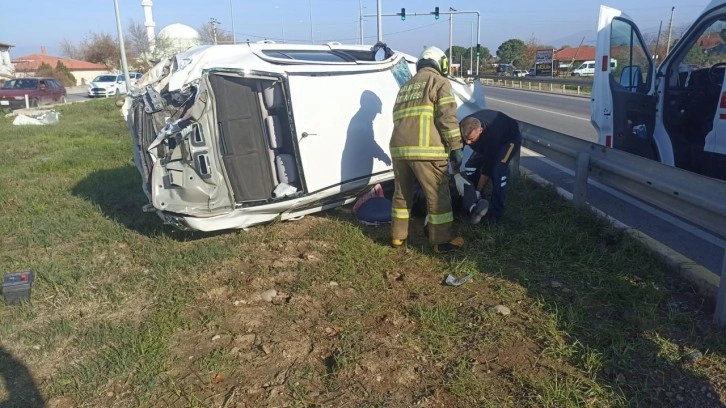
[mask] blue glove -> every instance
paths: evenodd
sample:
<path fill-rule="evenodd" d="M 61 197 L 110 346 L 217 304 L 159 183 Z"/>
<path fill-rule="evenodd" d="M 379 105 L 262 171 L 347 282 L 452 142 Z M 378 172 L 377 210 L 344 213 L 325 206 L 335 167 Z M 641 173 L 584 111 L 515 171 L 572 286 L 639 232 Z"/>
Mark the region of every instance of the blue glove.
<path fill-rule="evenodd" d="M 452 150 L 450 153 L 450 160 L 452 164 L 456 166 L 460 165 L 463 160 L 463 149 L 455 149 L 457 150 Z"/>

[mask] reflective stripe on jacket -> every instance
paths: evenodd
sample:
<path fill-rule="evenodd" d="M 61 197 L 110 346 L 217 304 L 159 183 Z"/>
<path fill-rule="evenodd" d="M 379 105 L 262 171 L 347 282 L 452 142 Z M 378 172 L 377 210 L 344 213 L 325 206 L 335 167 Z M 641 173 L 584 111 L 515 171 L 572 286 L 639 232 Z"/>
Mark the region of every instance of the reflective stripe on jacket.
<path fill-rule="evenodd" d="M 399 90 L 393 112 L 394 128 L 389 147 L 392 159 L 417 160 L 446 160 L 451 150 L 463 148 L 457 117 L 457 108 L 455 99 L 453 95 L 450 82 L 433 68 L 424 67 Z"/>

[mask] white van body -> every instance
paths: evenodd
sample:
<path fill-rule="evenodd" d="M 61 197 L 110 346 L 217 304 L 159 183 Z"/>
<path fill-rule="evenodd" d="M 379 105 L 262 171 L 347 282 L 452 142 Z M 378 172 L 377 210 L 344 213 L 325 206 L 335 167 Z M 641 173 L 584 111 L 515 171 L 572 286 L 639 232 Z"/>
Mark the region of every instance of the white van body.
<path fill-rule="evenodd" d="M 650 50 L 632 19 L 618 10 L 601 5 L 598 27 L 596 61 L 605 61 L 613 57 L 620 60 L 619 67 L 613 68 L 605 64 L 596 64 L 592 90 L 591 120 L 598 133 L 601 144 L 653 159 L 667 164 L 712 177 L 726 179 L 726 82 L 724 76 L 726 65 L 726 0 L 713 0 L 682 36 L 659 66 L 655 65 Z"/>
<path fill-rule="evenodd" d="M 592 61 L 587 61 L 583 62 L 580 66 L 572 71 L 572 76 L 594 76 L 596 64 L 594 60 L 590 60 Z M 610 60 L 611 69 L 617 68 L 617 60 L 612 58 Z"/>
<path fill-rule="evenodd" d="M 247 43 L 234 45 L 201 46 L 185 52 L 157 65 L 141 79 L 138 89 L 127 97 L 123 109 L 134 143 L 134 156 L 149 203 L 144 209 L 156 212 L 165 222 L 183 229 L 207 231 L 248 227 L 277 219 L 286 220 L 352 202 L 358 194 L 370 186 L 394 178 L 388 148 L 393 126 L 392 110 L 399 88 L 414 74 L 416 58 L 382 47 L 337 44 L 317 45 Z M 477 81 L 469 85 L 451 78 L 460 119 L 484 107 L 483 86 Z"/>
<path fill-rule="evenodd" d="M 586 61 L 572 71 L 572 76 L 593 76 L 595 72 L 595 61 Z"/>

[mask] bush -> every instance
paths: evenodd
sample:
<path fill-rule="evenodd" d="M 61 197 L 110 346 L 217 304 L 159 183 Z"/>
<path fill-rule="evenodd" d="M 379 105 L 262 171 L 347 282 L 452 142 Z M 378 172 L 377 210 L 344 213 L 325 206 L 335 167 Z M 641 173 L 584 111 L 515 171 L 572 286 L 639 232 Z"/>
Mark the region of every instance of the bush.
<path fill-rule="evenodd" d="M 42 63 L 36 71 L 35 76 L 40 77 L 53 77 L 59 80 L 63 85 L 67 87 L 76 85 L 76 78 L 62 62 L 58 61 L 55 68 L 52 68 L 48 63 Z"/>
<path fill-rule="evenodd" d="M 75 86 L 77 82 L 75 77 L 65 65 L 58 61 L 55 68 L 55 72 L 53 76 L 59 80 L 65 87 L 71 86 Z"/>

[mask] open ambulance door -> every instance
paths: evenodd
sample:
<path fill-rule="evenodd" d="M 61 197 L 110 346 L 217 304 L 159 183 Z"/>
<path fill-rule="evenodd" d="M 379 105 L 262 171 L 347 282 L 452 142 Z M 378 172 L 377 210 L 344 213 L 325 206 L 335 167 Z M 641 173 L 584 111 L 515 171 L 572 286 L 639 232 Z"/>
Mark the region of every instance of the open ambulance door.
<path fill-rule="evenodd" d="M 655 69 L 651 55 L 637 27 L 632 20 L 620 11 L 606 6 L 601 6 L 598 25 L 598 34 L 596 50 L 596 66 L 593 83 L 591 110 L 591 121 L 598 134 L 600 144 L 659 161 L 664 155 L 659 153 L 660 144 L 654 138 L 656 99 L 654 93 Z M 618 64 L 610 64 L 611 59 L 617 60 Z"/>

